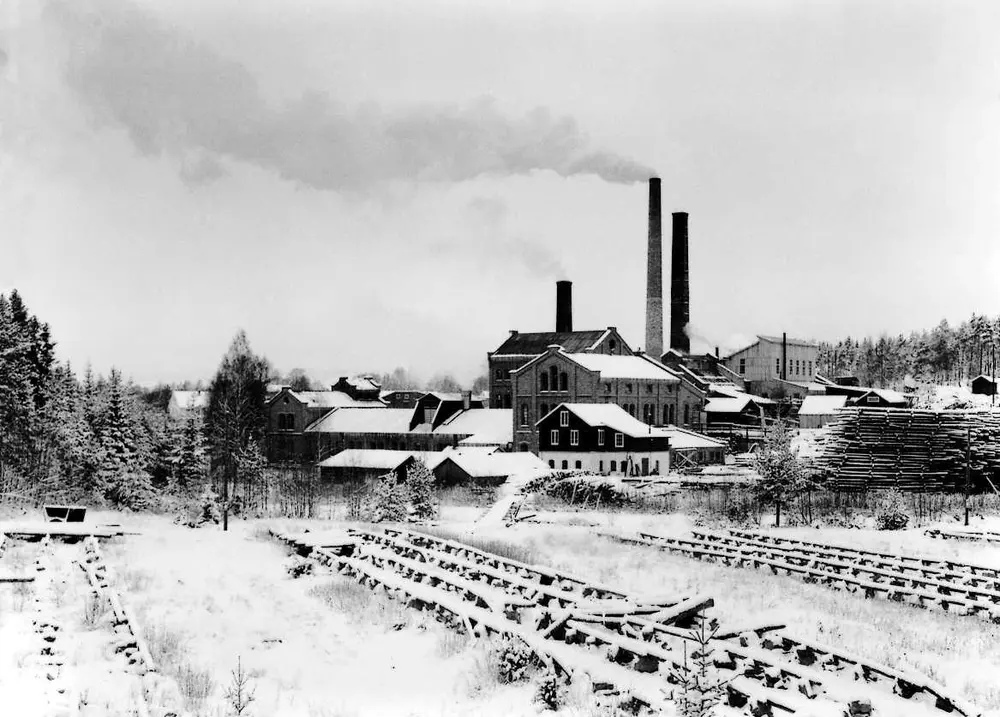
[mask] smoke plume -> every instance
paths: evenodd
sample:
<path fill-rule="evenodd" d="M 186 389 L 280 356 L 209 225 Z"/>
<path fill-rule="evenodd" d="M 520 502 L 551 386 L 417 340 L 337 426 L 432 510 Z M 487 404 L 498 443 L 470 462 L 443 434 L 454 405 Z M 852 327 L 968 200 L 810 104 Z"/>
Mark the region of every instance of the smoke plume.
<path fill-rule="evenodd" d="M 47 13 L 64 35 L 72 58 L 67 70 L 67 81 L 89 110 L 102 120 L 125 128 L 136 148 L 146 155 L 170 154 L 183 163 L 183 175 L 194 181 L 209 181 L 220 173 L 225 160 L 244 162 L 272 171 L 285 178 L 318 189 L 351 192 L 392 180 L 457 182 L 483 175 L 504 176 L 548 170 L 563 176 L 594 175 L 615 183 L 643 182 L 653 171 L 629 159 L 593 147 L 574 119 L 539 108 L 519 117 L 508 116 L 487 98 L 464 105 L 388 109 L 372 106 L 352 109 L 321 93 L 307 94 L 284 106 L 271 106 L 261 94 L 254 77 L 241 65 L 192 40 L 126 0 L 52 0 Z"/>

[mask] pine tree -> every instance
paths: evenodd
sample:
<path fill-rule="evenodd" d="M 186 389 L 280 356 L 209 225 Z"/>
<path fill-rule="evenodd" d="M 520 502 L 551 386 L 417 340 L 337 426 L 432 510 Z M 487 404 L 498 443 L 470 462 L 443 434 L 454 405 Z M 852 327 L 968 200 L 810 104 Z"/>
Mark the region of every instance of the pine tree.
<path fill-rule="evenodd" d="M 395 474 L 390 472 L 380 477 L 375 484 L 370 500 L 370 504 L 367 513 L 371 522 L 398 522 L 405 521 L 407 517 L 407 488 L 398 482 Z"/>
<path fill-rule="evenodd" d="M 136 451 L 136 438 L 126 410 L 126 399 L 123 393 L 120 373 L 112 368 L 107 394 L 107 405 L 100 419 L 99 433 L 101 454 L 101 463 L 97 475 L 97 489 L 116 505 L 135 509 L 145 507 L 151 498 L 152 490 L 151 480 Z"/>
<path fill-rule="evenodd" d="M 206 472 L 206 454 L 204 437 L 198 416 L 192 415 L 186 419 L 182 432 L 180 431 L 173 476 L 174 486 L 178 491 L 183 492 L 200 487 L 204 480 Z"/>
<path fill-rule="evenodd" d="M 418 460 L 414 462 L 407 472 L 406 484 L 409 491 L 409 497 L 414 516 L 419 519 L 432 519 L 437 517 L 438 510 L 434 500 L 433 484 L 434 480 L 434 475 L 423 462 Z"/>
<path fill-rule="evenodd" d="M 751 489 L 757 499 L 766 503 L 773 503 L 775 507 L 775 525 L 780 526 L 781 508 L 803 492 L 821 487 L 807 471 L 798 457 L 791 449 L 791 437 L 783 423 L 779 421 L 766 432 L 764 445 L 755 456 L 755 466 L 758 476 L 751 485 Z"/>

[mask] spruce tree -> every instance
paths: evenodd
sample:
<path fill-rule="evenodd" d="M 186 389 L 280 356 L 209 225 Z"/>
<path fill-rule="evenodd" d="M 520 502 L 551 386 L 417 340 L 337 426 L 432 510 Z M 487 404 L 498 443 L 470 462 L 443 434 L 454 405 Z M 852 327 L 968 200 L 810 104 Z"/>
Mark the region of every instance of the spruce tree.
<path fill-rule="evenodd" d="M 434 475 L 422 461 L 416 460 L 407 472 L 406 485 L 408 489 L 410 502 L 414 516 L 419 519 L 432 519 L 437 517 L 438 511 L 434 499 L 433 485 Z"/>

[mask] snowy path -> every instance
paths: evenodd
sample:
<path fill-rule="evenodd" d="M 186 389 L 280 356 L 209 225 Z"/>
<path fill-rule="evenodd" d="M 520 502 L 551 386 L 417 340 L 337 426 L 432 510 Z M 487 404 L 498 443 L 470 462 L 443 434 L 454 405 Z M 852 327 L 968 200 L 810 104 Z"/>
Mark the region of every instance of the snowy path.
<path fill-rule="evenodd" d="M 498 487 L 498 497 L 494 503 L 477 521 L 476 525 L 494 526 L 503 524 L 506 516 L 513 506 L 524 501 L 526 497 L 521 490 L 535 475 L 516 475 L 510 477 Z"/>
<path fill-rule="evenodd" d="M 312 717 L 316 715 L 402 715 L 521 714 L 508 705 L 479 701 L 472 705 L 463 690 L 469 665 L 461 656 L 441 657 L 443 628 L 435 624 L 398 630 L 335 611 L 309 590 L 314 587 L 346 581 L 339 575 L 310 576 L 292 580 L 284 570 L 290 559 L 278 543 L 252 537 L 242 523 L 235 523 L 227 535 L 216 528 L 189 530 L 165 524 L 146 526 L 144 535 L 129 539 L 118 558 L 109 553 L 108 559 L 133 572 L 132 581 L 142 586 L 130 592 L 144 626 L 184 633 L 183 654 L 195 669 L 207 670 L 217 686 L 205 709 L 222 708 L 222 695 L 239 656 L 257 688 L 256 713 L 277 717 Z"/>

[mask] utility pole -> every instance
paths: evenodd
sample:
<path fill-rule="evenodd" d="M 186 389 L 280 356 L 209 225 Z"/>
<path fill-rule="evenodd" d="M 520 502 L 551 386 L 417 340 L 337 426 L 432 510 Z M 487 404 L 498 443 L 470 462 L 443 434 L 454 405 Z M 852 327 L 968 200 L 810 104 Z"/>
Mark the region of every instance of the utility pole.
<path fill-rule="evenodd" d="M 964 525 L 969 526 L 969 511 L 968 502 L 970 486 L 971 441 L 971 425 L 967 425 L 967 436 L 966 461 L 964 495 Z"/>

